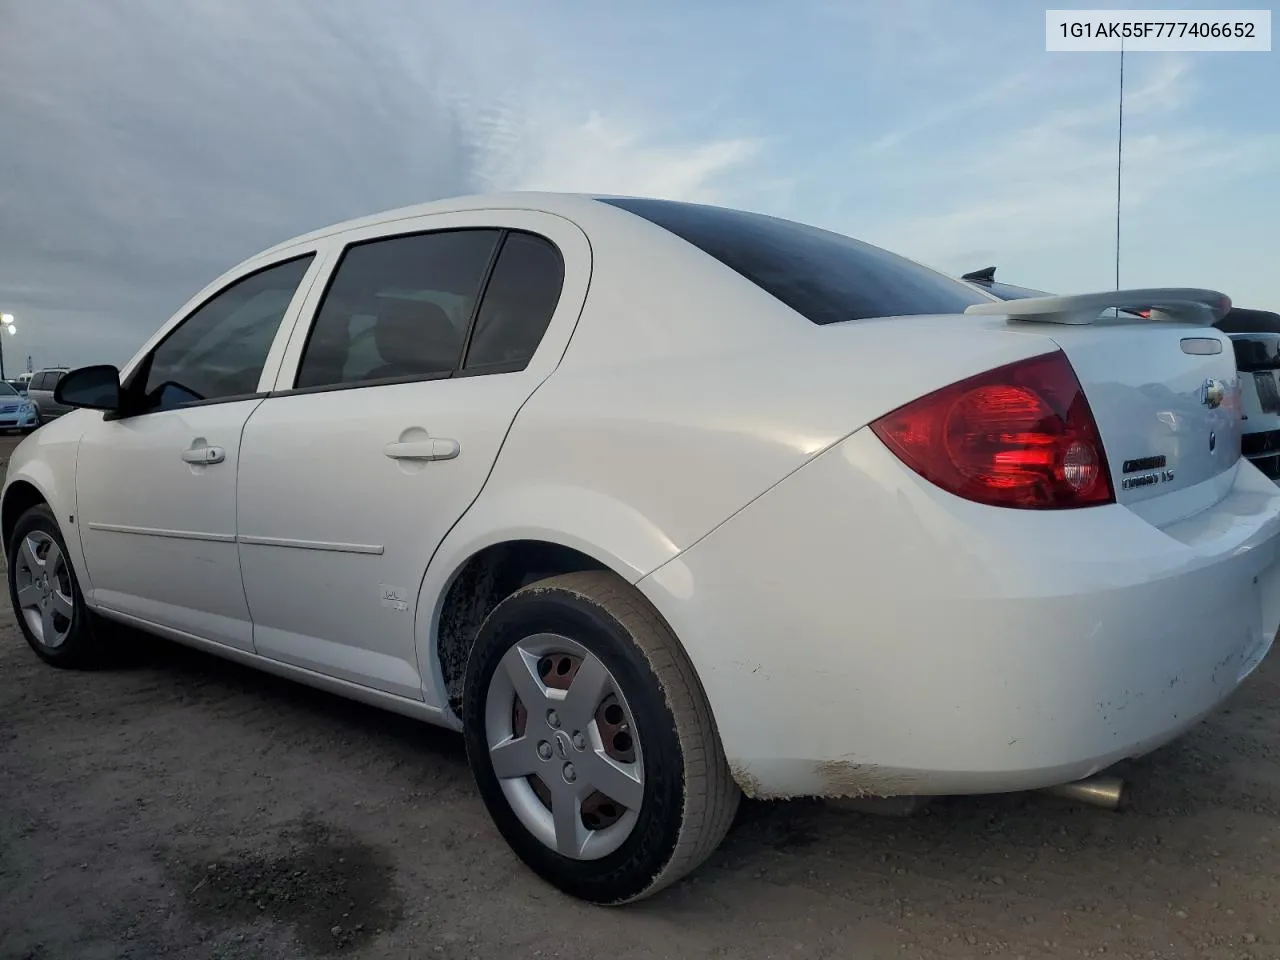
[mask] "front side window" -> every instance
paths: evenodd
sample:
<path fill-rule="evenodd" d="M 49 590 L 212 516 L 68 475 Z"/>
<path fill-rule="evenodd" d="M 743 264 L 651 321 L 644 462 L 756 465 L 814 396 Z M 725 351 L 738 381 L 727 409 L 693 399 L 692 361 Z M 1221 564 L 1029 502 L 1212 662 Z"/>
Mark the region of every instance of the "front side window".
<path fill-rule="evenodd" d="M 238 280 L 208 300 L 177 326 L 155 349 L 145 363 L 141 393 L 145 409 L 169 409 L 186 403 L 230 398 L 255 394 L 271 347 L 291 301 L 315 255 L 308 255 L 269 267 Z"/>
<path fill-rule="evenodd" d="M 885 250 L 842 235 L 789 220 L 713 206 L 662 200 L 601 198 L 602 202 L 624 209 L 671 232 L 726 265 L 814 323 L 823 324 L 879 317 L 961 313 L 969 306 L 991 301 L 964 283 Z"/>
<path fill-rule="evenodd" d="M 319 309 L 299 365 L 295 388 L 342 386 L 450 375 L 458 366 L 482 284 L 502 231 L 487 228 L 448 230 L 355 243 L 345 251 Z"/>

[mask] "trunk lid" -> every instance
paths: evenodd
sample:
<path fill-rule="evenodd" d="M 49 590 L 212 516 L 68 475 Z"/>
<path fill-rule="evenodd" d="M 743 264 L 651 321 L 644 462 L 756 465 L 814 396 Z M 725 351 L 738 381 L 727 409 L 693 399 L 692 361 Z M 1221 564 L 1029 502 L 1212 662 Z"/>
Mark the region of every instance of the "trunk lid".
<path fill-rule="evenodd" d="M 1058 327 L 1050 333 L 1069 358 L 1092 409 L 1105 450 L 1118 503 L 1135 503 L 1193 486 L 1234 468 L 1240 456 L 1242 426 L 1239 376 L 1230 338 L 1211 327 L 1122 316 L 1087 325 Z"/>
<path fill-rule="evenodd" d="M 1108 462 L 1116 500 L 1123 504 L 1138 504 L 1185 490 L 1235 469 L 1240 459 L 1243 418 L 1240 376 L 1231 337 L 1212 326 L 1230 310 L 1230 299 L 1216 291 L 1185 288 L 1150 288 L 985 304 L 967 308 L 967 314 L 1004 316 L 1024 333 L 1032 330 L 1056 341 L 1069 359 L 1093 412 Z"/>

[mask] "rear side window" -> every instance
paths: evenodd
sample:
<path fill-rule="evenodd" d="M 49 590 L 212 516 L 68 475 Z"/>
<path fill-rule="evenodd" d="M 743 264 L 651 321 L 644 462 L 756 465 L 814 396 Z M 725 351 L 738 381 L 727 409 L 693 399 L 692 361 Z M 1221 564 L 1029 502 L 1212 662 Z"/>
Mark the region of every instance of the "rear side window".
<path fill-rule="evenodd" d="M 526 368 L 543 336 L 560 298 L 564 274 L 563 263 L 558 249 L 546 239 L 528 233 L 511 232 L 506 237 L 486 288 L 467 353 L 464 369 L 480 372 L 495 370 L 511 371 Z"/>
<path fill-rule="evenodd" d="M 991 301 L 960 281 L 914 263 L 898 255 L 839 234 L 784 219 L 706 205 L 636 198 L 601 198 L 603 202 L 631 212 L 679 236 L 745 277 L 816 324 L 889 316 L 961 313 L 970 305 Z"/>
<path fill-rule="evenodd" d="M 45 373 L 36 373 L 31 379 L 28 385 L 28 391 L 33 390 L 44 390 Z"/>
<path fill-rule="evenodd" d="M 450 375 L 460 362 L 469 324 L 501 231 L 487 228 L 450 230 L 381 239 L 354 244 L 344 252 L 320 307 L 299 366 L 295 388 L 349 385 Z"/>

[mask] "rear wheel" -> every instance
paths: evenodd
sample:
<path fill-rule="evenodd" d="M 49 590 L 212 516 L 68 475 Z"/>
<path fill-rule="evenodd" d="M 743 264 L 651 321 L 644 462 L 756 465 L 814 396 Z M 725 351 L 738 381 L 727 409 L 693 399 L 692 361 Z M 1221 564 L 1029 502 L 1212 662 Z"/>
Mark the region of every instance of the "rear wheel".
<path fill-rule="evenodd" d="M 727 833 L 741 796 L 729 772 L 707 702 L 692 668 L 673 634 L 640 593 L 612 573 L 592 571 L 555 577 L 526 586 L 501 603 L 482 625 L 468 663 L 463 710 L 469 759 L 483 798 L 498 828 L 520 858 L 540 876 L 572 896 L 602 904 L 621 904 L 654 894 L 702 864 Z"/>
<path fill-rule="evenodd" d="M 87 609 L 54 514 L 46 504 L 30 507 L 19 519 L 7 547 L 7 577 L 13 610 L 23 635 L 36 654 L 52 665 L 73 669 L 99 665 L 101 648 L 97 618 Z"/>

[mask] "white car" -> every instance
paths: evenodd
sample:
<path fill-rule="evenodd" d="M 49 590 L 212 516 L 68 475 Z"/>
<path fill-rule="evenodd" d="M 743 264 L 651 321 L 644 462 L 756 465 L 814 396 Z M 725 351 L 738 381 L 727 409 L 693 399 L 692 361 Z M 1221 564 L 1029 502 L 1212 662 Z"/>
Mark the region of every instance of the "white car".
<path fill-rule="evenodd" d="M 82 367 L 61 380 L 58 399 L 79 408 L 26 439 L 13 454 L 0 508 L 13 604 L 27 642 L 49 663 L 74 667 L 97 657 L 108 622 L 125 624 L 463 733 L 480 792 L 500 832 L 531 869 L 571 895 L 610 905 L 649 896 L 699 865 L 726 835 L 740 797 L 920 796 L 1028 790 L 1077 781 L 1169 741 L 1211 711 L 1261 662 L 1280 623 L 1280 491 L 1241 457 L 1237 374 L 1229 340 L 1207 324 L 1227 309 L 1226 297 L 1204 290 L 1134 291 L 1008 303 L 878 248 L 801 224 L 720 208 L 654 200 L 531 193 L 448 200 L 351 221 L 283 243 L 232 269 L 190 300 L 124 367 Z M 1105 306 L 1158 305 L 1157 318 L 1099 319 Z"/>

